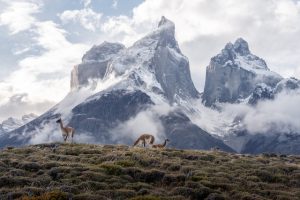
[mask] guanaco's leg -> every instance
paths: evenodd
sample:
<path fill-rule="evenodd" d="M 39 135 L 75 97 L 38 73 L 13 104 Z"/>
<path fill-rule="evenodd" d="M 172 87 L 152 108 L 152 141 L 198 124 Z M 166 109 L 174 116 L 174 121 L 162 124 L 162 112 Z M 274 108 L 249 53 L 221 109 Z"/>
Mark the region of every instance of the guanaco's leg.
<path fill-rule="evenodd" d="M 64 138 L 64 142 L 68 141 L 67 140 L 67 136 L 68 138 L 67 134 Z"/>
<path fill-rule="evenodd" d="M 73 142 L 74 131 L 74 129 L 71 134 L 72 140 L 72 144 Z"/>

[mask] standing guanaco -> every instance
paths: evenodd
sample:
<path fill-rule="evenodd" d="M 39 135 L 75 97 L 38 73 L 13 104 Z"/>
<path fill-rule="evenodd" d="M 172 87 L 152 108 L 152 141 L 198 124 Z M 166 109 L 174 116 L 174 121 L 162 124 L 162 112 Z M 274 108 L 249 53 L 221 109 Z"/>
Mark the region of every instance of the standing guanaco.
<path fill-rule="evenodd" d="M 165 148 L 165 147 L 167 143 L 167 142 L 171 141 L 169 139 L 165 139 L 164 143 L 162 144 L 156 144 L 151 146 L 154 148 L 162 148 L 160 149 L 164 148 Z"/>
<path fill-rule="evenodd" d="M 63 137 L 65 142 L 67 141 L 67 138 L 71 136 L 72 140 L 72 144 L 73 142 L 73 138 L 75 131 L 75 129 L 71 127 L 67 126 L 64 126 L 62 121 L 61 118 L 59 119 L 55 122 L 60 124 L 60 126 L 62 134 Z"/>
<path fill-rule="evenodd" d="M 146 144 L 153 145 L 155 139 L 153 135 L 148 134 L 144 134 L 140 136 L 135 142 L 133 146 L 135 146 L 141 143 L 142 143 L 143 147 L 144 146 L 145 148 Z"/>

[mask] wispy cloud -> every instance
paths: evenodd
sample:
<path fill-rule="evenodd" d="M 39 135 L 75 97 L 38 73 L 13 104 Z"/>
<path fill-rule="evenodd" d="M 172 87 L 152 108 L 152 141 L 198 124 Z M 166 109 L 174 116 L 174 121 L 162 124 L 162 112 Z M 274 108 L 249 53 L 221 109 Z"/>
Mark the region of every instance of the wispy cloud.
<path fill-rule="evenodd" d="M 112 6 L 112 8 L 117 9 L 118 5 L 118 0 L 111 0 L 113 1 Z"/>
<path fill-rule="evenodd" d="M 43 21 L 39 20 L 33 15 L 41 8 L 41 4 L 33 2 L 18 1 L 16 2 L 7 2 L 7 9 L 1 16 L 6 16 L 5 13 L 12 13 L 11 9 L 17 13 L 23 14 L 25 19 L 31 20 L 24 26 L 15 25 L 15 19 L 11 20 L 6 20 L 4 25 L 7 26 L 12 34 L 25 32 L 31 34 L 31 43 L 35 45 L 35 48 L 41 48 L 40 54 L 31 55 L 23 58 L 17 62 L 18 64 L 15 71 L 8 75 L 0 84 L 0 107 L 10 112 L 5 114 L 11 117 L 20 113 L 24 114 L 31 109 L 39 115 L 56 102 L 63 98 L 69 91 L 70 72 L 73 66 L 79 62 L 83 53 L 87 50 L 88 46 L 81 44 L 73 44 L 66 39 L 66 31 L 53 21 Z M 26 94 L 26 101 L 20 102 L 19 106 L 11 102 L 11 98 L 17 94 Z M 31 47 L 26 47 L 26 51 Z"/>
<path fill-rule="evenodd" d="M 30 2 L 16 1 L 18 2 L 9 2 L 6 9 L 0 15 L 0 26 L 3 25 L 8 27 L 10 32 L 12 35 L 28 29 L 32 27 L 33 26 L 35 22 L 35 17 L 34 19 L 33 14 L 35 14 L 39 12 L 41 7 L 41 4 Z"/>
<path fill-rule="evenodd" d="M 100 22 L 102 15 L 102 13 L 97 13 L 90 8 L 83 8 L 85 9 L 77 10 L 68 10 L 64 11 L 61 15 L 60 13 L 59 16 L 62 22 L 66 24 L 67 23 L 78 23 L 83 27 L 88 30 L 92 31 L 96 31 L 96 29 L 100 27 Z"/>
<path fill-rule="evenodd" d="M 275 132 L 276 133 L 300 133 L 300 109 L 298 105 L 300 101 L 300 90 L 291 92 L 290 90 L 287 95 L 285 91 L 278 94 L 274 100 L 268 100 L 259 102 L 255 107 L 246 104 L 224 104 L 224 114 L 233 118 L 237 116 L 241 118 L 243 123 L 245 127 L 249 132 L 254 134 L 259 133 L 271 134 Z"/>

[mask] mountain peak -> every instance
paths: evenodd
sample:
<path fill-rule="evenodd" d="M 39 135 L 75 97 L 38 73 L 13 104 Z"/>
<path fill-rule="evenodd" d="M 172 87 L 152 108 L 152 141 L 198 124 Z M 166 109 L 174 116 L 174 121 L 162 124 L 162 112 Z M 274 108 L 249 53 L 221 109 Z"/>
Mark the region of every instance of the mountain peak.
<path fill-rule="evenodd" d="M 242 38 L 238 38 L 234 43 L 233 45 L 231 42 L 230 42 L 226 44 L 224 50 L 230 51 L 231 52 L 235 54 L 237 54 L 243 56 L 251 54 L 251 51 L 250 53 L 248 42 Z"/>
<path fill-rule="evenodd" d="M 234 45 L 230 42 L 226 44 L 225 47 L 226 50 L 232 50 L 234 47 Z"/>
<path fill-rule="evenodd" d="M 121 50 L 125 48 L 125 47 L 123 44 L 119 43 L 113 43 L 105 41 L 99 45 L 94 45 L 90 50 L 86 52 L 82 59 L 83 63 L 97 62 L 106 61 L 110 59 L 110 58 Z"/>
<path fill-rule="evenodd" d="M 233 103 L 239 100 L 248 97 L 252 93 L 256 86 L 256 84 L 264 83 L 268 86 L 273 87 L 282 79 L 282 77 L 268 68 L 266 62 L 261 58 L 251 53 L 247 42 L 243 38 L 239 38 L 233 43 L 228 42 L 223 50 L 218 55 L 213 57 L 207 68 L 205 84 L 203 96 L 203 101 L 208 107 L 218 102 L 228 102 Z"/>
<path fill-rule="evenodd" d="M 162 16 L 160 22 L 158 23 L 158 27 L 167 26 L 173 26 L 174 28 L 175 24 L 164 16 Z"/>
<path fill-rule="evenodd" d="M 250 54 L 249 46 L 247 42 L 247 41 L 242 38 L 238 38 L 233 45 L 235 52 L 236 52 L 243 56 L 246 55 Z"/>

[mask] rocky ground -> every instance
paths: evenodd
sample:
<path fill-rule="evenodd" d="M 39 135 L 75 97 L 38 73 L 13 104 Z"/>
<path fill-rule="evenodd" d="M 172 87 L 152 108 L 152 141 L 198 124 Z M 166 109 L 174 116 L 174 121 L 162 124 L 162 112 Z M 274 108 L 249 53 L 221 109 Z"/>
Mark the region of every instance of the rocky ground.
<path fill-rule="evenodd" d="M 211 200 L 226 199 L 300 199 L 300 156 L 270 154 L 254 155 L 244 155 L 227 153 L 219 151 L 203 151 L 168 149 L 163 150 L 135 148 L 117 145 L 111 145 L 65 144 L 55 143 L 37 145 L 20 148 L 7 148 L 0 151 L 0 199 L 46 200 L 55 199 L 61 200 L 126 199 L 143 199 L 147 200 L 166 199 L 207 199 Z"/>

